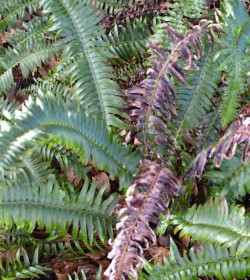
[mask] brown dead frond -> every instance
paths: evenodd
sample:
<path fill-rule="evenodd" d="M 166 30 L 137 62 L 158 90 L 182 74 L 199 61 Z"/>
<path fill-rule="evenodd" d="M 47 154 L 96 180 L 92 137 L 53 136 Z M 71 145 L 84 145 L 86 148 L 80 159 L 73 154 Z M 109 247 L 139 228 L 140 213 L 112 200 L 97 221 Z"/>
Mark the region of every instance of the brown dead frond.
<path fill-rule="evenodd" d="M 197 177 L 200 177 L 202 174 L 208 158 L 214 157 L 215 166 L 219 167 L 223 159 L 231 159 L 235 155 L 236 149 L 239 145 L 243 149 L 242 154 L 242 160 L 244 164 L 247 161 L 250 155 L 250 102 L 243 110 L 238 119 L 230 126 L 225 134 L 214 146 L 207 150 L 201 152 L 196 159 L 194 169 L 193 167 L 192 174 Z"/>
<path fill-rule="evenodd" d="M 211 30 L 212 26 L 210 21 L 205 20 L 201 20 L 200 24 L 187 31 L 183 38 L 177 31 L 168 26 L 168 34 L 174 45 L 173 50 L 164 50 L 155 45 L 149 44 L 148 46 L 151 51 L 152 55 L 149 59 L 152 65 L 148 70 L 148 77 L 137 86 L 127 90 L 126 92 L 130 109 L 130 115 L 135 117 L 138 121 L 139 125 L 143 124 L 143 138 L 145 149 L 147 149 L 147 136 L 149 127 L 154 128 L 156 137 L 154 139 L 158 145 L 168 146 L 171 141 L 171 133 L 167 127 L 166 121 L 171 119 L 177 115 L 176 105 L 174 100 L 175 88 L 175 83 L 179 83 L 186 87 L 188 86 L 186 82 L 186 70 L 199 68 L 194 61 L 198 59 L 203 55 L 204 49 L 203 38 L 206 33 L 213 49 L 213 36 Z"/>
<path fill-rule="evenodd" d="M 113 259 L 105 274 L 111 280 L 119 280 L 126 279 L 126 275 L 132 276 L 132 279 L 137 279 L 137 269 L 143 267 L 144 260 L 143 259 L 144 253 L 151 245 L 155 245 L 156 241 L 156 236 L 151 226 L 157 224 L 156 214 L 159 213 L 166 212 L 168 209 L 169 200 L 175 195 L 176 195 L 180 187 L 180 183 L 172 171 L 166 168 L 163 168 L 158 164 L 157 164 L 147 160 L 142 163 L 142 170 L 134 182 L 129 188 L 127 192 L 126 207 L 120 210 L 120 221 L 117 225 L 117 229 L 119 232 L 114 242 L 112 251 L 108 254 L 108 258 Z"/>

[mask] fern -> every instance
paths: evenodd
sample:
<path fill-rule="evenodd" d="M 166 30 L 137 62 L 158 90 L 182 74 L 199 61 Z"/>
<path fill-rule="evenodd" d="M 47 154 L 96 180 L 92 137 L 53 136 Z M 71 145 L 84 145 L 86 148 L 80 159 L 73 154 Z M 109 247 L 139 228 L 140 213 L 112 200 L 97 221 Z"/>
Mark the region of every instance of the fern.
<path fill-rule="evenodd" d="M 131 62 L 134 57 L 138 61 L 142 61 L 142 58 L 146 57 L 146 39 L 150 36 L 150 32 L 147 21 L 135 20 L 132 25 L 129 19 L 126 19 L 126 23 L 125 26 L 121 26 L 115 25 L 112 31 L 107 38 L 109 42 L 107 45 L 108 50 L 112 56 L 109 60 L 114 64 L 120 64 L 122 65 L 127 62 Z"/>
<path fill-rule="evenodd" d="M 222 126 L 225 127 L 233 121 L 237 115 L 237 110 L 240 104 L 240 95 L 246 92 L 248 83 L 246 74 L 248 70 L 248 66 L 250 62 L 249 49 L 250 18 L 244 6 L 242 1 L 227 1 L 224 6 L 225 10 L 224 13 L 218 11 L 219 15 L 222 19 L 221 27 L 224 33 L 221 35 L 220 42 L 224 48 L 217 53 L 216 57 L 220 56 L 223 60 L 218 69 L 226 73 L 225 78 L 223 92 L 223 101 L 220 112 Z"/>
<path fill-rule="evenodd" d="M 205 172 L 203 177 L 211 181 L 215 185 L 221 186 L 223 189 L 221 192 L 220 196 L 223 196 L 232 194 L 234 198 L 243 197 L 250 192 L 250 180 L 249 182 L 250 174 L 250 170 L 249 161 L 243 165 L 238 152 L 232 159 L 227 161 L 223 161 L 219 169 L 217 168 L 210 169 L 210 171 Z"/>
<path fill-rule="evenodd" d="M 213 61 L 214 52 L 207 46 L 205 49 L 205 54 L 200 61 L 197 62 L 198 67 L 201 68 L 197 72 L 189 73 L 187 83 L 188 81 L 189 88 L 178 88 L 176 91 L 176 101 L 179 106 L 178 115 L 178 129 L 175 137 L 177 138 L 179 134 L 183 132 L 188 129 L 193 129 L 197 127 L 200 123 L 201 117 L 206 115 L 210 111 L 213 104 L 212 101 L 215 96 L 217 86 L 220 76 L 219 72 L 213 70 L 216 66 Z"/>
<path fill-rule="evenodd" d="M 142 171 L 128 190 L 126 199 L 127 205 L 125 208 L 120 211 L 121 221 L 117 225 L 117 229 L 120 231 L 114 242 L 112 251 L 107 256 L 113 260 L 104 274 L 111 280 L 125 279 L 126 275 L 128 275 L 134 279 L 137 279 L 137 273 L 136 268 L 142 268 L 144 262 L 143 259 L 143 251 L 148 249 L 150 245 L 155 244 L 156 238 L 154 231 L 151 228 L 149 224 L 157 224 L 156 214 L 167 211 L 169 201 L 176 193 L 180 187 L 178 180 L 170 170 L 166 168 L 161 168 L 159 165 L 149 161 L 145 161 L 142 165 Z"/>
<path fill-rule="evenodd" d="M 15 26 L 16 23 L 18 18 L 22 18 L 25 12 L 25 11 L 34 12 L 40 6 L 39 4 L 40 0 L 14 0 L 12 1 L 2 1 L 1 4 L 0 9 L 0 13 L 3 17 L 0 22 L 0 30 L 3 32 L 8 28 L 11 26 Z"/>
<path fill-rule="evenodd" d="M 166 48 L 170 48 L 172 42 L 168 36 L 166 31 L 168 26 L 178 31 L 181 36 L 184 36 L 186 31 L 190 28 L 190 19 L 198 19 L 207 14 L 206 8 L 206 4 L 204 0 L 190 0 L 186 1 L 184 0 L 180 0 L 173 3 L 168 3 L 167 15 L 159 17 L 159 22 L 156 26 L 153 34 L 150 39 L 150 41 L 152 44 L 156 43 L 157 45 L 161 44 Z"/>
<path fill-rule="evenodd" d="M 8 260 L 5 266 L 0 271 L 0 275 L 1 279 L 5 280 L 24 279 L 30 278 L 34 277 L 39 278 L 40 275 L 45 275 L 45 272 L 51 270 L 47 268 L 39 265 L 38 266 L 39 261 L 38 260 L 38 248 L 35 250 L 32 262 L 30 262 L 27 252 L 24 248 L 22 248 L 17 250 L 16 254 L 12 256 L 12 260 Z M 21 255 L 22 257 L 23 260 L 21 260 Z"/>
<path fill-rule="evenodd" d="M 249 103 L 243 110 L 239 118 L 234 122 L 230 126 L 223 137 L 219 139 L 219 141 L 212 146 L 210 146 L 206 149 L 199 153 L 194 162 L 194 166 L 192 172 L 194 176 L 200 177 L 203 172 L 205 166 L 209 157 L 214 157 L 214 161 L 217 168 L 220 166 L 224 158 L 231 159 L 235 155 L 237 147 L 242 146 L 243 150 L 242 151 L 242 159 L 243 163 L 246 163 L 249 157 L 249 124 L 250 114 Z"/>
<path fill-rule="evenodd" d="M 75 59 L 70 69 L 73 79 L 73 85 L 82 97 L 82 103 L 86 102 L 86 111 L 99 119 L 103 120 L 107 127 L 114 126 L 122 128 L 127 126 L 117 116 L 124 116 L 120 109 L 123 105 L 122 94 L 119 90 L 118 85 L 113 81 L 112 68 L 107 65 L 107 60 L 102 50 L 102 44 L 96 38 L 100 37 L 103 33 L 97 25 L 99 18 L 95 15 L 93 10 L 82 1 L 51 0 L 47 1 L 42 1 L 43 8 L 45 13 L 51 13 L 51 20 L 53 25 L 50 30 L 57 30 L 62 39 L 58 42 L 60 46 L 67 45 L 70 47 L 66 49 L 67 56 L 71 57 L 80 55 L 80 61 Z"/>
<path fill-rule="evenodd" d="M 48 43 L 43 35 L 44 31 L 48 28 L 46 20 L 42 20 L 39 18 L 32 20 L 32 22 L 23 26 L 27 29 L 27 32 L 20 31 L 16 31 L 13 36 L 8 39 L 8 43 L 13 47 L 8 49 L 2 48 L 1 52 L 0 65 L 1 72 L 0 73 L 0 84 L 1 82 L 0 90 L 4 93 L 10 90 L 14 82 L 13 69 L 19 65 L 23 76 L 26 78 L 30 71 L 34 72 L 37 66 L 41 67 L 42 63 L 46 63 L 57 54 L 60 52 L 60 48 L 54 46 L 50 43 Z"/>
<path fill-rule="evenodd" d="M 193 247 L 189 252 L 185 251 L 183 257 L 181 256 L 177 247 L 171 238 L 170 249 L 170 255 L 169 260 L 165 260 L 164 264 L 158 264 L 152 265 L 148 263 L 145 267 L 145 269 L 148 274 L 142 273 L 140 279 L 149 279 L 154 280 L 158 279 L 163 280 L 173 279 L 180 280 L 188 279 L 192 280 L 199 279 L 203 276 L 217 277 L 217 279 L 225 279 L 229 280 L 238 279 L 244 279 L 250 274 L 250 259 L 247 255 L 243 255 L 237 258 L 237 247 L 232 247 L 230 250 L 208 244 L 204 244 L 197 249 Z"/>
<path fill-rule="evenodd" d="M 15 224 L 18 229 L 24 229 L 31 233 L 34 229 L 37 223 L 40 229 L 45 228 L 48 233 L 55 230 L 59 235 L 64 236 L 72 223 L 72 239 L 78 236 L 82 237 L 86 245 L 92 244 L 95 232 L 104 244 L 107 242 L 108 235 L 112 237 L 112 220 L 111 216 L 114 208 L 119 198 L 115 195 L 110 196 L 107 200 L 102 201 L 102 197 L 105 187 L 100 189 L 97 196 L 95 196 L 95 185 L 93 182 L 90 187 L 87 178 L 79 195 L 66 193 L 68 192 L 60 187 L 53 177 L 49 177 L 48 185 L 40 185 L 40 186 L 27 182 L 13 186 L 8 186 L 2 189 L 0 206 L 2 214 L 1 221 L 1 226 L 5 225 L 6 229 L 11 229 Z"/>
<path fill-rule="evenodd" d="M 166 124 L 167 120 L 171 119 L 173 115 L 177 115 L 176 107 L 174 103 L 174 85 L 173 81 L 187 87 L 186 78 L 186 73 L 178 63 L 178 59 L 187 64 L 184 69 L 188 70 L 193 67 L 197 69 L 197 66 L 193 60 L 193 55 L 191 52 L 191 47 L 194 48 L 195 57 L 199 59 L 202 55 L 203 44 L 202 37 L 207 33 L 212 41 L 212 35 L 207 21 L 202 21 L 199 26 L 194 27 L 193 30 L 188 31 L 184 37 L 180 36 L 176 31 L 169 27 L 168 32 L 169 36 L 173 42 L 174 46 L 170 52 L 161 49 L 155 46 L 150 46 L 151 51 L 158 57 L 149 59 L 154 63 L 154 67 L 150 68 L 150 76 L 140 84 L 140 87 L 135 87 L 126 91 L 129 99 L 129 104 L 131 108 L 131 115 L 136 116 L 139 120 L 138 122 L 143 124 L 143 139 L 146 155 L 148 154 L 147 147 L 147 138 L 155 126 L 155 133 L 159 134 L 154 139 L 155 143 L 165 146 L 169 145 L 165 139 L 169 139 L 171 134 Z"/>
<path fill-rule="evenodd" d="M 15 120 L 16 125 L 10 130 L 7 137 L 1 137 L 2 141 L 0 147 L 1 161 L 0 166 L 1 170 L 11 171 L 15 171 L 18 166 L 18 158 L 26 148 L 34 146 L 34 140 L 39 140 L 45 143 L 53 139 L 45 139 L 50 135 L 54 135 L 54 141 L 58 144 L 66 144 L 69 148 L 73 148 L 77 149 L 81 160 L 86 165 L 92 155 L 94 166 L 98 166 L 99 169 L 107 170 L 112 178 L 119 176 L 121 189 L 128 186 L 138 167 L 140 156 L 137 152 L 131 153 L 128 148 L 119 146 L 109 135 L 103 124 L 96 121 L 90 117 L 86 117 L 80 110 L 80 107 L 73 102 L 65 104 L 62 98 L 49 95 L 35 101 L 30 100 L 23 109 L 20 118 Z"/>
<path fill-rule="evenodd" d="M 237 246 L 237 251 L 236 256 L 240 256 L 244 253 L 250 253 L 250 242 L 249 217 L 245 214 L 245 210 L 243 207 L 235 206 L 229 206 L 224 198 L 221 202 L 218 198 L 213 201 L 208 202 L 204 205 L 199 205 L 197 208 L 195 205 L 186 212 L 172 218 L 172 223 L 177 225 L 175 232 L 180 231 L 180 236 L 190 236 L 194 239 L 197 239 L 203 242 L 221 244 L 225 247 Z"/>

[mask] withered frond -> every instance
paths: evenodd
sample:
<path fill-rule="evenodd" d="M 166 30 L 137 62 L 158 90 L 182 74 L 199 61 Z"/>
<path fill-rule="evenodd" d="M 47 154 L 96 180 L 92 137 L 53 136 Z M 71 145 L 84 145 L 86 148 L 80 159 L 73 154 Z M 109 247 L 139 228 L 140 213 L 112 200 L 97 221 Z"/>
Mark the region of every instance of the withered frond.
<path fill-rule="evenodd" d="M 117 229 L 119 232 L 114 242 L 112 251 L 108 254 L 108 258 L 113 259 L 105 274 L 111 280 L 118 280 L 125 279 L 126 275 L 132 276 L 132 279 L 137 279 L 137 269 L 143 267 L 143 260 L 144 250 L 146 250 L 152 245 L 156 243 L 156 235 L 149 225 L 157 224 L 156 213 L 167 212 L 169 201 L 174 195 L 176 195 L 180 187 L 180 183 L 172 171 L 166 168 L 163 168 L 158 164 L 145 160 L 142 165 L 142 170 L 133 183 L 129 188 L 127 192 L 126 205 L 127 206 L 120 211 L 120 221 L 117 225 Z"/>
<path fill-rule="evenodd" d="M 211 148 L 200 153 L 196 159 L 194 168 L 192 172 L 195 177 L 200 177 L 203 172 L 208 157 L 214 157 L 215 164 L 218 168 L 220 166 L 223 159 L 231 159 L 235 155 L 236 149 L 239 145 L 243 148 L 242 155 L 242 159 L 243 163 L 246 163 L 250 155 L 250 102 L 243 110 L 240 116 L 229 128 L 223 137 Z"/>
<path fill-rule="evenodd" d="M 176 82 L 186 87 L 188 86 L 186 82 L 186 70 L 193 69 L 198 69 L 198 67 L 194 61 L 203 55 L 203 36 L 206 34 L 211 43 L 211 47 L 213 47 L 213 37 L 211 31 L 210 21 L 202 20 L 200 24 L 187 31 L 184 37 L 180 35 L 173 29 L 169 26 L 167 32 L 174 45 L 173 50 L 164 50 L 154 45 L 148 45 L 152 55 L 149 59 L 152 65 L 152 67 L 148 69 L 148 78 L 141 82 L 139 86 L 128 89 L 126 93 L 128 98 L 129 107 L 131 108 L 130 115 L 138 118 L 138 123 L 143 123 L 143 136 L 144 146 L 147 147 L 147 138 L 149 130 L 153 128 L 154 132 L 157 136 L 155 139 L 156 143 L 166 146 L 169 142 L 167 139 L 171 138 L 171 134 L 167 127 L 166 122 L 177 115 L 176 105 L 174 101 L 175 85 Z"/>

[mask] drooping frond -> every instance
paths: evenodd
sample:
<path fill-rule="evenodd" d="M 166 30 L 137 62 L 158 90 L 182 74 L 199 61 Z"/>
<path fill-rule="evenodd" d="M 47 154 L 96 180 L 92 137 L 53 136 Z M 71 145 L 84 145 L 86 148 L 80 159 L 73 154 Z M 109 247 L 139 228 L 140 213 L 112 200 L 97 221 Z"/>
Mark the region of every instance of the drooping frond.
<path fill-rule="evenodd" d="M 250 250 L 250 232 L 249 225 L 250 219 L 245 213 L 245 209 L 236 205 L 229 206 L 225 198 L 222 200 L 216 199 L 205 203 L 207 204 L 197 206 L 195 205 L 185 213 L 181 213 L 172 218 L 172 223 L 178 226 L 174 229 L 176 233 L 180 231 L 180 236 L 189 236 L 202 242 L 206 242 L 218 244 L 221 244 L 225 247 L 238 246 L 236 256 L 242 255 L 244 252 L 249 254 Z"/>
<path fill-rule="evenodd" d="M 107 243 L 108 237 L 113 237 L 112 226 L 112 213 L 114 208 L 118 201 L 118 196 L 113 194 L 104 201 L 102 197 L 106 187 L 104 185 L 95 196 L 96 183 L 93 182 L 90 186 L 87 177 L 81 191 L 78 195 L 72 192 L 70 193 L 56 182 L 53 176 L 49 176 L 47 184 L 42 184 L 38 185 L 28 181 L 20 181 L 11 185 L 11 181 L 7 185 L 1 186 L 0 203 L 1 214 L 0 221 L 2 226 L 9 230 L 15 225 L 19 229 L 26 229 L 30 234 L 38 223 L 40 229 L 45 228 L 48 233 L 55 231 L 59 236 L 64 236 L 71 225 L 72 238 L 82 237 L 86 245 L 92 244 L 95 233 L 103 243 Z"/>
<path fill-rule="evenodd" d="M 82 108 L 78 106 L 72 101 L 65 103 L 61 96 L 46 95 L 34 101 L 30 99 L 23 108 L 23 110 L 15 121 L 15 126 L 9 130 L 8 135 L 4 134 L 1 136 L 0 151 L 0 167 L 1 171 L 14 171 L 20 167 L 18 162 L 27 148 L 31 148 L 40 143 L 40 145 L 45 143 L 52 142 L 58 144 L 66 145 L 69 149 L 73 148 L 78 153 L 79 159 L 86 165 L 92 156 L 93 165 L 98 166 L 99 170 L 107 170 L 112 178 L 119 175 L 120 183 L 120 189 L 128 187 L 134 175 L 137 171 L 140 157 L 138 151 L 132 153 L 128 147 L 120 146 L 108 133 L 104 124 L 84 114 Z"/>
<path fill-rule="evenodd" d="M 14 0 L 10 1 L 1 1 L 0 10 L 1 17 L 0 24 L 0 31 L 3 32 L 9 27 L 17 24 L 17 20 L 19 17 L 19 19 L 23 17 L 25 13 L 25 11 L 34 12 L 38 8 L 39 8 L 40 1 L 38 0 Z"/>
<path fill-rule="evenodd" d="M 137 177 L 134 182 L 129 188 L 126 194 L 127 195 L 126 202 L 127 206 L 121 210 L 120 214 L 121 220 L 117 225 L 117 229 L 119 232 L 114 242 L 112 251 L 107 255 L 112 261 L 105 274 L 111 280 L 117 280 L 126 279 L 125 274 L 137 279 L 137 273 L 136 268 L 142 268 L 144 263 L 143 258 L 144 253 L 143 251 L 148 249 L 151 245 L 156 243 L 156 236 L 149 224 L 157 224 L 156 214 L 167 211 L 169 200 L 178 192 L 180 185 L 178 180 L 170 170 L 150 161 L 146 161 L 142 163 L 142 171 Z"/>
<path fill-rule="evenodd" d="M 224 187 L 220 195 L 220 196 L 224 196 L 230 194 L 235 198 L 243 197 L 250 192 L 250 162 L 248 161 L 243 165 L 239 152 L 231 159 L 227 161 L 223 161 L 219 169 L 215 168 L 204 173 L 203 177 L 211 181 L 215 185 L 219 186 Z"/>
<path fill-rule="evenodd" d="M 39 265 L 38 252 L 39 254 L 38 248 L 35 250 L 32 261 L 29 258 L 27 251 L 23 248 L 19 248 L 16 253 L 12 253 L 13 255 L 11 259 L 7 259 L 5 264 L 3 268 L 2 266 L 0 270 L 0 275 L 1 279 L 10 280 L 18 279 L 22 279 L 39 278 L 39 276 L 44 275 L 45 275 L 45 272 L 50 270 L 49 268 L 43 267 Z"/>
<path fill-rule="evenodd" d="M 183 256 L 181 256 L 177 247 L 171 238 L 170 245 L 170 253 L 169 260 L 165 260 L 164 264 L 160 264 L 158 263 L 154 265 L 147 263 L 145 269 L 148 274 L 142 273 L 140 279 L 147 280 L 169 280 L 173 279 L 178 280 L 197 280 L 202 278 L 199 278 L 203 276 L 218 277 L 215 279 L 225 279 L 229 280 L 238 279 L 244 279 L 250 274 L 250 260 L 249 255 L 236 256 L 237 252 L 237 247 L 235 246 L 229 249 L 222 248 L 218 246 L 214 246 L 209 244 L 203 244 L 199 249 L 192 247 L 189 252 L 185 251 Z"/>
<path fill-rule="evenodd" d="M 231 159 L 234 155 L 238 146 L 240 146 L 243 148 L 242 155 L 242 159 L 243 163 L 246 163 L 250 155 L 249 148 L 250 150 L 250 108 L 248 104 L 243 110 L 238 120 L 235 121 L 228 129 L 223 137 L 221 137 L 219 141 L 211 147 L 211 145 L 207 150 L 203 150 L 196 158 L 193 170 L 193 175 L 200 177 L 203 172 L 205 166 L 208 158 L 214 157 L 216 167 L 220 167 L 221 163 L 223 159 Z"/>
<path fill-rule="evenodd" d="M 175 93 L 173 80 L 177 83 L 187 87 L 186 74 L 183 68 L 187 70 L 191 68 L 197 68 L 194 58 L 199 59 L 203 54 L 203 37 L 206 33 L 212 41 L 212 35 L 209 26 L 210 22 L 203 20 L 196 26 L 191 30 L 187 31 L 186 35 L 183 37 L 176 32 L 172 28 L 168 27 L 168 34 L 174 45 L 173 49 L 169 52 L 161 49 L 155 46 L 150 45 L 149 47 L 156 57 L 149 60 L 155 65 L 148 70 L 149 77 L 140 84 L 140 86 L 127 90 L 127 93 L 131 110 L 131 115 L 138 117 L 138 122 L 143 124 L 143 138 L 144 146 L 147 147 L 147 138 L 150 130 L 155 127 L 155 130 L 158 135 L 155 139 L 156 143 L 166 146 L 168 144 L 165 139 L 168 138 L 170 133 L 166 124 L 167 120 L 171 119 L 173 115 L 177 115 L 174 99 L 174 93 Z M 185 65 L 181 66 L 180 61 Z"/>
<path fill-rule="evenodd" d="M 124 105 L 123 96 L 113 78 L 112 69 L 107 63 L 107 59 L 104 54 L 103 49 L 103 43 L 98 39 L 103 33 L 100 26 L 97 25 L 99 19 L 96 15 L 94 10 L 83 1 L 53 0 L 41 1 L 45 12 L 51 13 L 51 18 L 52 24 L 51 30 L 57 30 L 62 39 L 57 43 L 61 46 L 69 45 L 65 51 L 67 59 L 71 57 L 75 58 L 69 67 L 72 75 L 72 84 L 75 89 L 82 97 L 82 103 L 86 103 L 86 110 L 93 116 L 104 121 L 106 127 L 115 126 L 121 128 L 127 126 L 120 120 L 119 116 L 125 116 L 121 109 Z"/>
<path fill-rule="evenodd" d="M 37 66 L 41 67 L 43 63 L 48 63 L 49 59 L 53 58 L 57 54 L 60 52 L 60 47 L 56 47 L 47 40 L 44 35 L 45 30 L 48 28 L 48 23 L 46 19 L 41 19 L 38 17 L 24 25 L 26 32 L 22 30 L 18 30 L 11 36 L 7 40 L 11 47 L 7 48 L 1 47 L 0 68 L 0 91 L 4 93 L 10 90 L 14 82 L 13 69 L 18 66 L 20 67 L 23 77 L 26 78 L 29 74 L 29 72 L 36 72 Z"/>
<path fill-rule="evenodd" d="M 216 57 L 221 57 L 222 61 L 220 65 L 219 70 L 225 74 L 223 92 L 223 101 L 220 112 L 221 116 L 221 122 L 223 127 L 227 127 L 235 118 L 237 115 L 237 111 L 239 107 L 241 98 L 241 94 L 247 92 L 247 87 L 248 83 L 247 74 L 250 61 L 250 56 L 249 49 L 250 45 L 249 41 L 250 25 L 250 17 L 242 1 L 227 1 L 224 5 L 225 9 L 224 13 L 218 11 L 218 12 L 222 19 L 221 27 L 223 32 L 220 37 L 220 42 L 224 47 L 217 53 Z"/>

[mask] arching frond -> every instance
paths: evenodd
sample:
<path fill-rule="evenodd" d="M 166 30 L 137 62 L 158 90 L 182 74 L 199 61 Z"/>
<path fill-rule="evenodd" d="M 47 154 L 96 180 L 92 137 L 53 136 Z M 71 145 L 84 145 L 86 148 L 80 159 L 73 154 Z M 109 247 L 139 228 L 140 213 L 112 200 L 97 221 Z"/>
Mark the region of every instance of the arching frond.
<path fill-rule="evenodd" d="M 142 273 L 140 279 L 147 280 L 171 280 L 169 279 L 181 280 L 190 279 L 188 280 L 202 279 L 199 277 L 205 276 L 216 277 L 221 280 L 225 279 L 229 280 L 238 279 L 244 279 L 250 274 L 250 259 L 248 255 L 243 255 L 237 258 L 237 247 L 233 247 L 229 249 L 222 248 L 218 246 L 214 246 L 209 244 L 204 244 L 199 248 L 197 249 L 193 247 L 189 252 L 185 251 L 183 256 L 181 256 L 175 243 L 171 239 L 170 248 L 170 255 L 169 260 L 165 260 L 164 264 L 156 264 L 154 265 L 147 263 L 145 269 L 148 274 Z"/>
<path fill-rule="evenodd" d="M 220 244 L 227 248 L 231 246 L 238 246 L 236 257 L 246 253 L 250 253 L 250 240 L 249 217 L 245 213 L 245 209 L 236 205 L 229 206 L 225 198 L 224 200 L 215 199 L 214 201 L 210 201 L 203 205 L 196 206 L 196 204 L 185 213 L 182 213 L 173 217 L 172 222 L 173 224 L 177 225 L 175 232 L 180 232 L 180 236 L 190 236 L 194 239 L 198 239 L 199 241 Z"/>
<path fill-rule="evenodd" d="M 51 13 L 51 20 L 53 25 L 50 30 L 57 30 L 61 38 L 58 44 L 62 46 L 69 45 L 65 51 L 68 61 L 72 56 L 74 58 L 68 69 L 72 76 L 72 83 L 77 95 L 81 95 L 81 102 L 86 104 L 85 110 L 93 116 L 102 120 L 107 127 L 114 126 L 121 128 L 127 127 L 118 116 L 125 117 L 121 110 L 124 105 L 123 96 L 118 86 L 113 79 L 112 68 L 107 63 L 107 59 L 103 52 L 103 47 L 101 41 L 96 39 L 102 35 L 101 27 L 97 25 L 99 19 L 96 15 L 94 10 L 83 1 L 54 0 L 42 1 L 44 12 Z"/>
<path fill-rule="evenodd" d="M 111 138 L 102 122 L 98 122 L 89 116 L 87 117 L 82 111 L 81 107 L 77 106 L 73 101 L 65 103 L 63 99 L 58 96 L 48 95 L 34 101 L 31 99 L 26 104 L 18 119 L 15 120 L 15 126 L 9 130 L 8 135 L 1 136 L 0 153 L 0 166 L 1 170 L 10 171 L 20 167 L 18 163 L 20 157 L 27 148 L 33 147 L 38 144 L 33 141 L 38 141 L 41 143 L 46 143 L 50 141 L 54 141 L 54 143 L 66 145 L 69 148 L 73 148 L 77 151 L 81 161 L 86 165 L 92 156 L 93 166 L 97 166 L 101 170 L 107 170 L 112 178 L 119 175 L 120 181 L 120 188 L 128 187 L 134 175 L 137 171 L 140 157 L 138 151 L 133 153 L 127 147 L 123 147 Z"/>
<path fill-rule="evenodd" d="M 97 195 L 95 195 L 96 184 L 92 183 L 90 187 L 87 178 L 79 196 L 75 193 L 70 193 L 56 182 L 53 176 L 49 176 L 47 184 L 36 185 L 28 181 L 19 182 L 14 185 L 1 186 L 0 205 L 2 215 L 0 218 L 1 226 L 5 225 L 6 229 L 11 229 L 15 225 L 19 229 L 26 229 L 30 234 L 38 223 L 40 229 L 45 228 L 48 233 L 55 231 L 59 236 L 64 236 L 72 224 L 72 238 L 82 237 L 86 245 L 93 243 L 94 236 L 96 233 L 103 243 L 107 243 L 108 237 L 113 237 L 112 224 L 113 220 L 112 215 L 113 210 L 118 200 L 118 196 L 113 194 L 107 199 L 103 201 L 102 196 L 106 186 L 104 186 L 99 190 Z"/>

